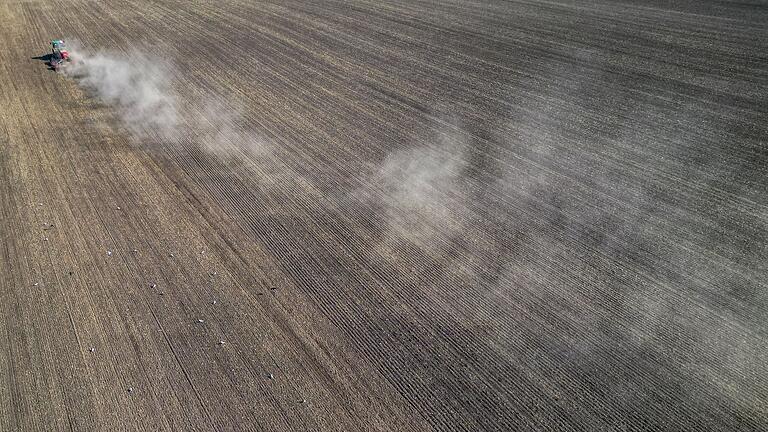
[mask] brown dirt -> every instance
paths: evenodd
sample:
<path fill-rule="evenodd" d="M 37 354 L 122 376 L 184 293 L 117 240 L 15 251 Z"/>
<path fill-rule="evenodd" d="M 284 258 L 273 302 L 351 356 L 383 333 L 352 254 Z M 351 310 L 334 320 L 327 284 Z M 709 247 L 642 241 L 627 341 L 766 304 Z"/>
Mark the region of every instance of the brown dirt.
<path fill-rule="evenodd" d="M 766 10 L 756 5 L 724 2 L 587 2 L 295 2 L 79 1 L 9 1 L 0 4 L 0 83 L 0 425 L 0 430 L 384 430 L 761 430 L 768 422 L 766 146 L 768 95 Z M 47 70 L 39 57 L 55 37 L 75 37 L 90 49 L 127 54 L 133 46 L 175 68 L 170 77 L 186 123 L 177 140 L 137 135 L 120 120 L 119 108 L 102 103 L 73 78 Z M 235 114 L 236 137 L 249 137 L 259 147 L 225 151 L 211 147 L 195 122 L 210 95 L 219 95 Z"/>

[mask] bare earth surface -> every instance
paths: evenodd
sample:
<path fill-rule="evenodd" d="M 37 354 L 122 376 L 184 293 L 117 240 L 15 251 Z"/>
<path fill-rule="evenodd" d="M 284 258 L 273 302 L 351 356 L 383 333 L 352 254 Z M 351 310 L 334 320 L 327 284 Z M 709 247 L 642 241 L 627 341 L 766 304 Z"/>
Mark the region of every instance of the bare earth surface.
<path fill-rule="evenodd" d="M 768 431 L 768 11 L 762 2 L 700 1 L 339 1 L 9 1 L 0 4 L 0 431 L 112 430 L 415 431 L 609 430 Z M 165 70 L 179 118 L 170 134 L 159 132 L 153 119 L 132 118 L 69 75 L 51 72 L 39 58 L 56 37 L 77 39 L 84 48 L 129 60 L 138 50 Z"/>

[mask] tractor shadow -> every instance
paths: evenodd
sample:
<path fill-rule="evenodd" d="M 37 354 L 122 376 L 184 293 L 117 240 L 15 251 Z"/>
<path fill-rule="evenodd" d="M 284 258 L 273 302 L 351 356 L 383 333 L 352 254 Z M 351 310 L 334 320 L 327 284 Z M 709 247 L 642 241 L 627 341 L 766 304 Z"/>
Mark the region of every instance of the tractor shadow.
<path fill-rule="evenodd" d="M 54 69 L 50 64 L 50 60 L 52 59 L 53 55 L 54 54 L 48 53 L 46 54 L 34 57 L 30 57 L 32 58 L 30 59 L 43 61 L 48 67 L 49 70 L 54 70 Z"/>

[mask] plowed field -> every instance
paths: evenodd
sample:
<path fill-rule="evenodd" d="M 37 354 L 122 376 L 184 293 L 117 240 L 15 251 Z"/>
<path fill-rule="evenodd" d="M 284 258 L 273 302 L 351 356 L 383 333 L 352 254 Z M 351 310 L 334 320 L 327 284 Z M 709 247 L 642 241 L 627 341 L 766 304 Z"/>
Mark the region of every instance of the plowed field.
<path fill-rule="evenodd" d="M 768 423 L 768 10 L 761 2 L 701 1 L 307 1 L 13 1 L 0 3 L 0 431 L 112 430 L 418 431 L 767 430 Z M 42 60 L 55 37 L 78 42 L 86 61 L 56 74 Z"/>

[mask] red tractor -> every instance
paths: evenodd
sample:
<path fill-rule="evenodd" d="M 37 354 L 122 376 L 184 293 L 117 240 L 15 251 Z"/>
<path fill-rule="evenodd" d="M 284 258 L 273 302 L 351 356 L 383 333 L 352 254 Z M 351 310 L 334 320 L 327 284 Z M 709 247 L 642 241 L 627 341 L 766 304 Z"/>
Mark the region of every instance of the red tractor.
<path fill-rule="evenodd" d="M 57 71 L 63 66 L 65 66 L 67 62 L 71 61 L 68 51 L 63 40 L 51 40 L 51 55 L 48 63 L 51 67 L 53 69 Z"/>

